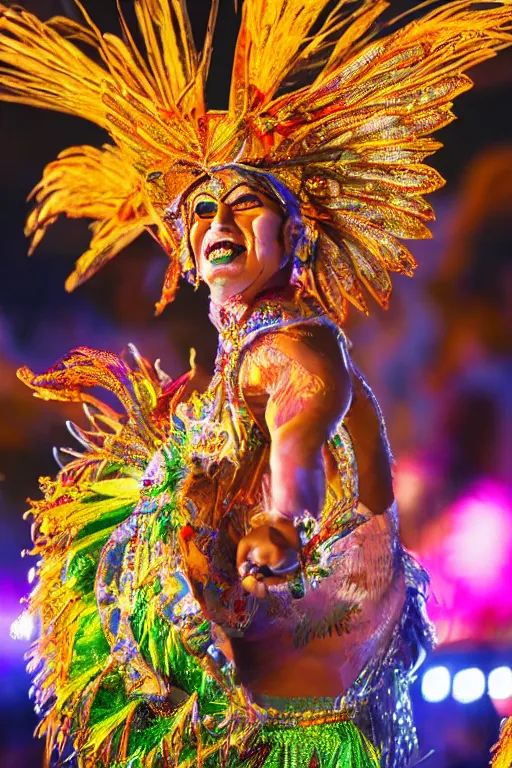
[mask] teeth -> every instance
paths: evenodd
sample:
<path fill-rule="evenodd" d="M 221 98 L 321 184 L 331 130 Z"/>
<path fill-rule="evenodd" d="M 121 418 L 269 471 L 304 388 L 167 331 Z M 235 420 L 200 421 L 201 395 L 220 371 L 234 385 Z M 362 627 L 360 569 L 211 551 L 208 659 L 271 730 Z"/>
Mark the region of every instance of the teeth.
<path fill-rule="evenodd" d="M 232 254 L 233 254 L 234 250 L 232 247 L 219 247 L 221 248 L 217 248 L 213 251 L 214 255 L 213 258 L 216 259 L 228 256 Z"/>
<path fill-rule="evenodd" d="M 209 261 L 214 265 L 231 263 L 233 261 L 245 250 L 243 246 L 238 245 L 234 243 L 231 244 L 227 243 L 225 244 L 220 244 L 212 249 L 208 257 Z"/>

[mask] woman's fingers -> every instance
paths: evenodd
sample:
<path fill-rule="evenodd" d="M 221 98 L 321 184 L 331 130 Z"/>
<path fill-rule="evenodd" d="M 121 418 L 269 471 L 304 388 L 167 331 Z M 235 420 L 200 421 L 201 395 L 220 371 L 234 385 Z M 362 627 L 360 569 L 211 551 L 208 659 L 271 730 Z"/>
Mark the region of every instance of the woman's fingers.
<path fill-rule="evenodd" d="M 237 566 L 244 589 L 260 599 L 266 597 L 268 585 L 282 583 L 299 565 L 298 554 L 295 548 L 291 547 L 283 534 L 271 526 L 261 526 L 254 529 L 239 542 L 237 550 Z"/>
<path fill-rule="evenodd" d="M 294 550 L 288 550 L 285 554 L 274 567 L 264 564 L 259 564 L 253 551 L 249 552 L 247 559 L 238 567 L 242 585 L 245 590 L 259 599 L 266 598 L 268 591 L 268 586 L 282 583 L 286 581 L 289 574 L 296 570 L 299 565 L 297 554 Z"/>
<path fill-rule="evenodd" d="M 281 532 L 275 528 L 267 525 L 264 525 L 254 529 L 240 540 L 237 550 L 237 568 L 247 559 L 250 552 L 252 562 L 256 562 L 261 565 L 277 566 L 282 559 L 289 548 L 290 544 Z"/>
<path fill-rule="evenodd" d="M 240 540 L 237 549 L 236 563 L 238 570 L 245 563 L 248 561 L 248 556 L 253 548 L 253 544 L 248 536 L 246 536 Z"/>
<path fill-rule="evenodd" d="M 256 579 L 252 574 L 242 579 L 242 585 L 245 590 L 259 599 L 264 599 L 267 595 L 267 587 L 264 581 L 260 581 Z"/>

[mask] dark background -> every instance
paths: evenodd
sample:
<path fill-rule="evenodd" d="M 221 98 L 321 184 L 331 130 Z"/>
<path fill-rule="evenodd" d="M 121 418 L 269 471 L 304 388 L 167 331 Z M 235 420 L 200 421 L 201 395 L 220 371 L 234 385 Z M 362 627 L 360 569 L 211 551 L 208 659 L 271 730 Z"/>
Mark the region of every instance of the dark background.
<path fill-rule="evenodd" d="M 512 195 L 498 190 L 512 175 L 512 51 L 507 51 L 474 70 L 475 89 L 459 98 L 454 109 L 459 119 L 439 135 L 445 146 L 431 161 L 447 180 L 447 186 L 433 198 L 439 218 L 434 242 L 411 244 L 421 266 L 416 280 L 396 279 L 395 301 L 388 316 L 376 308 L 371 320 L 350 316 L 348 331 L 354 342 L 354 353 L 383 403 L 403 482 L 405 542 L 428 559 L 447 529 L 441 524 L 457 501 L 480 481 L 497 483 L 507 497 L 510 445 L 499 430 L 510 421 L 510 403 L 504 393 L 510 389 L 510 275 Z M 30 737 L 35 721 L 27 695 L 29 684 L 22 667 L 23 642 L 9 640 L 8 627 L 17 614 L 19 599 L 27 592 L 26 575 L 31 563 L 18 554 L 29 545 L 29 524 L 22 522 L 26 496 L 37 497 L 37 476 L 55 473 L 51 447 L 72 443 L 63 426 L 65 418 L 81 418 L 74 406 L 36 401 L 14 376 L 20 364 L 42 371 L 70 349 L 81 344 L 118 351 L 132 341 L 148 359 L 162 358 L 162 368 L 175 377 L 187 368 L 189 349 L 194 346 L 203 365 L 211 364 L 217 335 L 207 321 L 207 294 L 183 284 L 174 303 L 158 318 L 152 317 L 168 258 L 146 237 L 141 238 L 71 296 L 64 292 L 63 283 L 88 241 L 87 223 L 62 220 L 52 228 L 32 259 L 27 260 L 23 228 L 28 207 L 24 199 L 40 178 L 43 169 L 64 147 L 85 143 L 100 145 L 106 138 L 100 130 L 79 119 L 0 102 L 0 218 L 1 222 L 0 333 L 0 669 L 3 679 L 0 696 L 0 768 L 31 768 L 40 764 L 41 746 Z M 498 717 L 488 696 L 476 706 L 444 705 L 443 714 L 418 701 L 419 720 L 425 748 L 434 745 L 438 752 L 426 763 L 437 768 L 475 768 L 486 765 L 485 751 L 497 734 Z M 493 654 L 503 663 L 510 663 L 510 614 L 490 611 L 480 623 L 485 631 L 445 632 L 454 663 L 463 665 L 470 654 Z M 221 1 L 208 90 L 209 107 L 225 108 L 238 18 L 231 0 Z M 472 170 L 482 157 L 485 168 L 493 164 L 495 175 L 487 174 L 488 196 L 497 194 L 459 262 L 454 256 L 454 225 L 466 205 Z M 44 19 L 63 13 L 79 17 L 70 0 L 22 0 L 23 7 Z M 84 0 L 84 5 L 103 31 L 118 29 L 114 0 Z M 208 7 L 206 0 L 189 0 L 188 5 L 198 43 L 204 32 Z M 465 392 L 466 371 L 489 373 L 494 385 Z M 392 0 L 393 15 L 410 8 L 414 3 Z M 479 355 L 459 360 L 458 350 L 478 347 Z M 131 0 L 121 2 L 128 18 L 132 12 Z M 415 481 L 422 491 L 410 501 Z M 498 591 L 489 601 L 503 599 Z M 496 181 L 502 167 L 504 180 Z"/>

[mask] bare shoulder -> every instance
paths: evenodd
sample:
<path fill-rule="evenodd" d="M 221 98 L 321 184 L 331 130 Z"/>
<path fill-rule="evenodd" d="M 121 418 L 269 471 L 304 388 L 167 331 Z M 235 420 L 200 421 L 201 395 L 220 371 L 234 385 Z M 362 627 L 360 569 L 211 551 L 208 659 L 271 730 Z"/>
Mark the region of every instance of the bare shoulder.
<path fill-rule="evenodd" d="M 285 371 L 289 368 L 299 366 L 307 373 L 313 376 L 319 376 L 324 380 L 349 381 L 348 363 L 345 348 L 335 329 L 328 325 L 306 323 L 263 334 L 250 345 L 244 357 L 245 372 L 263 368 L 268 371 L 273 370 L 274 374 Z"/>

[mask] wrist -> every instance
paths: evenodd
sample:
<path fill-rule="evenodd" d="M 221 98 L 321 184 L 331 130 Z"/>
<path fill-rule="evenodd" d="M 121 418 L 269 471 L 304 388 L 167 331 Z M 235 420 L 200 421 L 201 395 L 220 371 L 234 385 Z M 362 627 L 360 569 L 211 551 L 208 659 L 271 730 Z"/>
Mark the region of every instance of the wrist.
<path fill-rule="evenodd" d="M 279 530 L 294 530 L 293 536 L 299 543 L 299 548 L 304 547 L 313 537 L 319 533 L 320 527 L 317 518 L 310 513 L 306 508 L 302 513 L 291 515 L 284 514 L 274 509 L 268 513 L 269 516 L 267 524 L 271 525 Z"/>
<path fill-rule="evenodd" d="M 271 524 L 287 523 L 294 524 L 295 519 L 301 516 L 290 511 L 281 511 L 274 508 L 267 511 L 267 518 Z"/>

